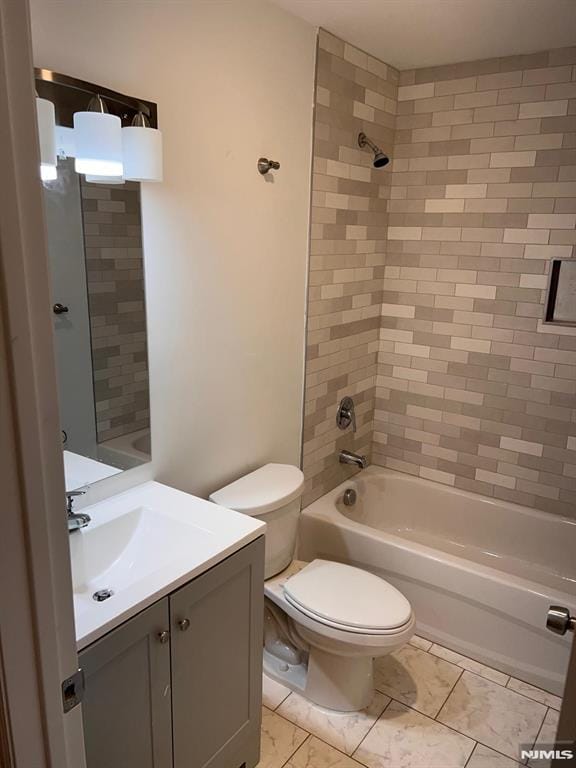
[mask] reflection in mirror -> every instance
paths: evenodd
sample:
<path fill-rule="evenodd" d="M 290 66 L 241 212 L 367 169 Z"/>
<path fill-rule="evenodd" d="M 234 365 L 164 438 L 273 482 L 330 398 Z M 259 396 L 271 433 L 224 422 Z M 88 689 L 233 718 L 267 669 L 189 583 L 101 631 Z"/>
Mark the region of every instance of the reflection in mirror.
<path fill-rule="evenodd" d="M 74 171 L 74 160 L 59 159 L 57 180 L 44 184 L 44 193 L 52 285 L 53 311 L 62 433 L 65 461 L 67 491 L 94 482 L 150 460 L 150 424 L 144 278 L 141 233 L 139 184 L 132 182 L 117 184 L 90 183 Z"/>

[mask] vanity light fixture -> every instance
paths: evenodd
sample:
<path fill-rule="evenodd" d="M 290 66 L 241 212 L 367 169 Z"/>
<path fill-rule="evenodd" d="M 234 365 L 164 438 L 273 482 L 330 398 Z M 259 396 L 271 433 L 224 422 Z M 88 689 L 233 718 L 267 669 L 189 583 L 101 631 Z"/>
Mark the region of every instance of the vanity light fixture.
<path fill-rule="evenodd" d="M 85 180 L 90 183 L 100 184 L 115 185 L 121 185 L 125 184 L 125 180 L 123 176 L 105 176 L 85 174 Z"/>
<path fill-rule="evenodd" d="M 100 95 L 96 95 L 89 102 L 87 111 L 74 113 L 73 119 L 76 148 L 75 172 L 96 176 L 122 177 L 123 173 L 122 146 L 122 128 L 120 118 L 109 113 L 106 105 Z"/>
<path fill-rule="evenodd" d="M 122 128 L 122 136 L 124 171 L 124 179 L 142 182 L 160 182 L 163 178 L 162 132 L 151 127 L 147 116 L 142 112 L 138 112 L 133 118 L 131 126 Z"/>
<path fill-rule="evenodd" d="M 57 176 L 56 126 L 54 104 L 49 100 L 36 96 L 37 121 L 39 137 L 40 153 L 40 174 L 42 181 L 51 181 L 56 180 Z"/>

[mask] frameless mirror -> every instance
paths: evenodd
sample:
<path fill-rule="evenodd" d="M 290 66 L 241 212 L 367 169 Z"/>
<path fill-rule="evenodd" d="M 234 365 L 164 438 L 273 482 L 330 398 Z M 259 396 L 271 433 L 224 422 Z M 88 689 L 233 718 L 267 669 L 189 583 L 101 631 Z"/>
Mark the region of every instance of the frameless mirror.
<path fill-rule="evenodd" d="M 62 436 L 67 491 L 87 485 L 149 461 L 151 456 L 145 289 L 141 229 L 140 186 L 137 182 L 91 183 L 74 171 L 74 159 L 59 157 L 57 179 L 44 183 L 44 198 L 52 289 L 52 304 Z"/>

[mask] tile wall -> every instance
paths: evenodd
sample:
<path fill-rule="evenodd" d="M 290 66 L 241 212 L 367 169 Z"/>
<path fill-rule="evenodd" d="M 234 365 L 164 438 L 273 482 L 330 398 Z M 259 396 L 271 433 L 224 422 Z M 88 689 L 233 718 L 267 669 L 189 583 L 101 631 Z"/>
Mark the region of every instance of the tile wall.
<path fill-rule="evenodd" d="M 576 487 L 576 329 L 542 325 L 548 270 L 551 258 L 575 256 L 576 235 L 576 48 L 400 73 L 383 297 L 377 389 L 374 462 L 460 488 L 557 513 L 575 516 Z"/>
<path fill-rule="evenodd" d="M 576 48 L 399 73 L 325 32 L 320 32 L 318 57 L 303 464 L 307 482 L 304 505 L 326 492 L 356 470 L 338 465 L 337 452 L 343 447 L 370 455 L 372 462 L 470 491 L 573 517 L 576 498 L 576 330 L 542 324 L 550 259 L 576 256 Z M 358 130 L 364 130 L 395 159 L 385 170 L 370 169 L 370 156 L 355 147 Z M 357 435 L 335 429 L 336 406 L 344 393 L 353 395 L 358 409 Z"/>
<path fill-rule="evenodd" d="M 117 185 L 89 184 L 81 176 L 81 188 L 93 361 L 98 443 L 149 427 L 149 398 L 143 260 L 141 237 L 140 202 L 139 184 L 133 182 Z"/>
<path fill-rule="evenodd" d="M 305 400 L 303 463 L 306 478 L 305 505 L 342 481 L 355 470 L 338 464 L 338 451 L 343 448 L 370 455 L 372 446 L 379 329 L 381 312 L 390 174 L 387 169 L 372 169 L 370 153 L 357 147 L 358 132 L 365 131 L 388 155 L 392 153 L 398 77 L 398 71 L 321 30 L 319 37 L 315 114 L 315 133 Z M 338 402 L 346 394 L 353 395 L 356 405 L 357 431 L 342 432 L 336 426 L 335 418 Z"/>

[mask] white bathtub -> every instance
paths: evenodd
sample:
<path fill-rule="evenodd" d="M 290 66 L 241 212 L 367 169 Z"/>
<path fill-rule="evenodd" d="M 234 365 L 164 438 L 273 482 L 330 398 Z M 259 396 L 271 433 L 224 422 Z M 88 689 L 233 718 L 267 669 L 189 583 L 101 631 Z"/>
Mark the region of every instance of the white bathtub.
<path fill-rule="evenodd" d="M 307 560 L 317 557 L 342 561 L 371 570 L 392 583 L 406 595 L 415 610 L 419 634 L 557 694 L 561 694 L 568 661 L 571 636 L 558 637 L 545 629 L 546 613 L 550 604 L 564 605 L 576 613 L 576 522 L 530 509 L 462 491 L 386 469 L 371 466 L 304 509 L 300 529 L 299 557 Z M 348 487 L 357 490 L 357 503 L 352 507 L 344 506 L 343 493 Z"/>

